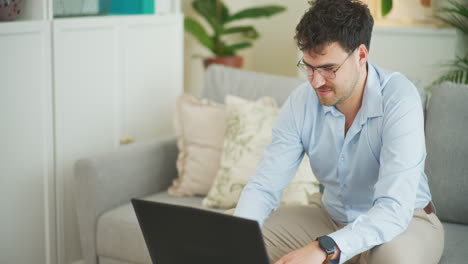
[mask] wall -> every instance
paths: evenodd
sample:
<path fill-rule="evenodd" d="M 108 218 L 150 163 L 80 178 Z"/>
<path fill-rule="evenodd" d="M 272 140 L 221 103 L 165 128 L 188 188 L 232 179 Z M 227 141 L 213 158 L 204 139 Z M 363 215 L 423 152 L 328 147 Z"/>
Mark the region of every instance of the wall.
<path fill-rule="evenodd" d="M 443 29 L 437 29 L 420 21 L 411 21 L 403 20 L 399 21 L 392 19 L 382 21 L 377 18 L 373 34 L 370 57 L 371 61 L 389 70 L 400 71 L 413 79 L 421 80 L 423 85 L 427 85 L 439 75 L 440 65 L 445 61 L 453 58 L 455 41 L 455 34 L 453 30 Z M 285 1 L 279 0 L 256 0 L 255 5 L 277 4 L 287 6 L 287 11 L 272 18 L 255 20 L 251 21 L 262 36 L 255 42 L 253 47 L 240 53 L 245 59 L 244 69 L 287 76 L 297 77 L 297 71 L 295 66 L 300 55 L 294 40 L 295 27 L 309 6 L 308 1 L 304 0 Z M 184 50 L 185 70 L 184 80 L 186 93 L 187 92 L 198 96 L 203 86 L 203 77 L 204 71 L 201 58 L 193 58 L 193 54 L 209 57 L 211 54 L 204 48 L 190 35 L 186 33 Z M 246 0 L 224 0 L 232 13 L 241 9 L 252 6 L 252 1 Z M 191 18 L 195 16 L 190 0 L 184 0 L 182 8 L 184 13 Z M 444 4 L 445 0 L 433 1 L 434 9 Z M 375 6 L 375 0 L 369 0 L 371 4 Z M 415 11 L 415 16 L 421 15 Z"/>
<path fill-rule="evenodd" d="M 298 57 L 298 51 L 293 38 L 296 26 L 303 14 L 309 6 L 306 0 L 296 0 L 292 1 L 276 0 L 258 0 L 254 1 L 248 0 L 224 0 L 232 13 L 236 12 L 242 9 L 259 5 L 287 5 L 287 11 L 270 18 L 253 20 L 251 21 L 261 35 L 259 39 L 255 41 L 253 47 L 239 54 L 244 56 L 245 62 L 244 69 L 281 75 L 290 76 L 296 76 L 296 65 Z M 201 58 L 193 58 L 193 55 L 198 54 L 205 56 L 210 56 L 209 52 L 198 44 L 194 38 L 189 34 L 185 34 L 185 52 L 184 56 L 185 62 L 185 91 L 194 95 L 198 95 L 203 85 L 203 75 L 204 71 Z M 184 13 L 191 17 L 195 16 L 190 0 L 184 0 L 182 7 Z"/>

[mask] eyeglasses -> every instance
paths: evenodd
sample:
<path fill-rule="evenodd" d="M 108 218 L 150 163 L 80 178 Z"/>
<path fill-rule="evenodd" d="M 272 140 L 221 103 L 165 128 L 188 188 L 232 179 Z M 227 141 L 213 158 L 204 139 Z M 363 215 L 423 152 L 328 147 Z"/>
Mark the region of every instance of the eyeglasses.
<path fill-rule="evenodd" d="M 302 72 L 308 77 L 313 79 L 314 73 L 316 71 L 323 77 L 327 79 L 332 80 L 336 78 L 336 73 L 352 54 L 354 53 L 355 49 L 353 51 L 349 53 L 345 60 L 339 66 L 334 69 L 334 67 L 314 67 L 306 63 L 302 58 L 297 64 L 298 69 Z"/>

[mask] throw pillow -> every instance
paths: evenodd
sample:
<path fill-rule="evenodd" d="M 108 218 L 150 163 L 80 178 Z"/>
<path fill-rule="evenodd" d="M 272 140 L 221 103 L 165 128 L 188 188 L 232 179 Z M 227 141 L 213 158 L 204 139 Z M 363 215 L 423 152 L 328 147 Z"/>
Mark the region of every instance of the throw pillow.
<path fill-rule="evenodd" d="M 219 168 L 221 152 L 224 138 L 225 114 L 224 106 L 207 100 L 200 100 L 188 95 L 183 95 L 177 98 L 174 122 L 179 152 L 177 162 L 178 177 L 168 190 L 169 194 L 179 196 L 207 195 Z"/>
<path fill-rule="evenodd" d="M 226 127 L 222 154 L 220 168 L 213 184 L 207 196 L 203 201 L 203 205 L 207 207 L 224 208 L 230 208 L 235 207 L 242 191 L 247 182 L 249 177 L 253 174 L 260 159 L 264 148 L 271 140 L 271 132 L 275 121 L 279 113 L 279 110 L 273 98 L 265 97 L 253 102 L 234 96 L 226 96 Z M 282 203 L 287 204 L 307 204 L 309 195 L 318 191 L 318 183 L 305 157 L 299 168 L 297 173 L 291 183 L 284 191 L 283 196 Z"/>

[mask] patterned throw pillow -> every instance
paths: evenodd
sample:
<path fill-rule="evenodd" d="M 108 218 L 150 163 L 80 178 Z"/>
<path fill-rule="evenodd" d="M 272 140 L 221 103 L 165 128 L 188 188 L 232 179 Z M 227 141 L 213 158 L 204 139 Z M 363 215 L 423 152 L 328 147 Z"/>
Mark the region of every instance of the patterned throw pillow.
<path fill-rule="evenodd" d="M 203 205 L 207 207 L 224 208 L 231 208 L 236 206 L 241 193 L 249 178 L 254 172 L 259 161 L 264 148 L 271 140 L 271 134 L 274 123 L 279 113 L 279 110 L 273 98 L 265 97 L 253 102 L 234 96 L 226 96 L 226 124 L 223 148 L 220 167 L 213 184 L 207 196 L 203 201 Z M 282 203 L 287 204 L 307 204 L 309 195 L 318 191 L 318 182 L 312 172 L 307 157 L 305 157 L 291 183 L 284 191 L 283 196 Z"/>

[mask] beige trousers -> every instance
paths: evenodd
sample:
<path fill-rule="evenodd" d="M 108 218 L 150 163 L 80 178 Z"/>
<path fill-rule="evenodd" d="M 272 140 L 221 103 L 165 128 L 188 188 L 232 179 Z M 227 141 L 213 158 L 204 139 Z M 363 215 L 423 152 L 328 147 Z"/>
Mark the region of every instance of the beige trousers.
<path fill-rule="evenodd" d="M 312 197 L 310 205 L 306 206 L 283 206 L 274 211 L 265 222 L 262 229 L 263 236 L 270 260 L 272 264 L 280 258 L 290 252 L 303 247 L 315 240 L 317 237 L 331 233 L 343 227 L 332 220 L 322 205 L 320 192 Z M 444 232 L 443 227 L 437 216 L 433 213 L 429 215 L 422 209 L 417 209 L 406 231 L 389 242 L 375 247 L 367 251 L 355 256 L 345 263 L 350 264 L 437 264 L 441 257 L 444 245 Z"/>

